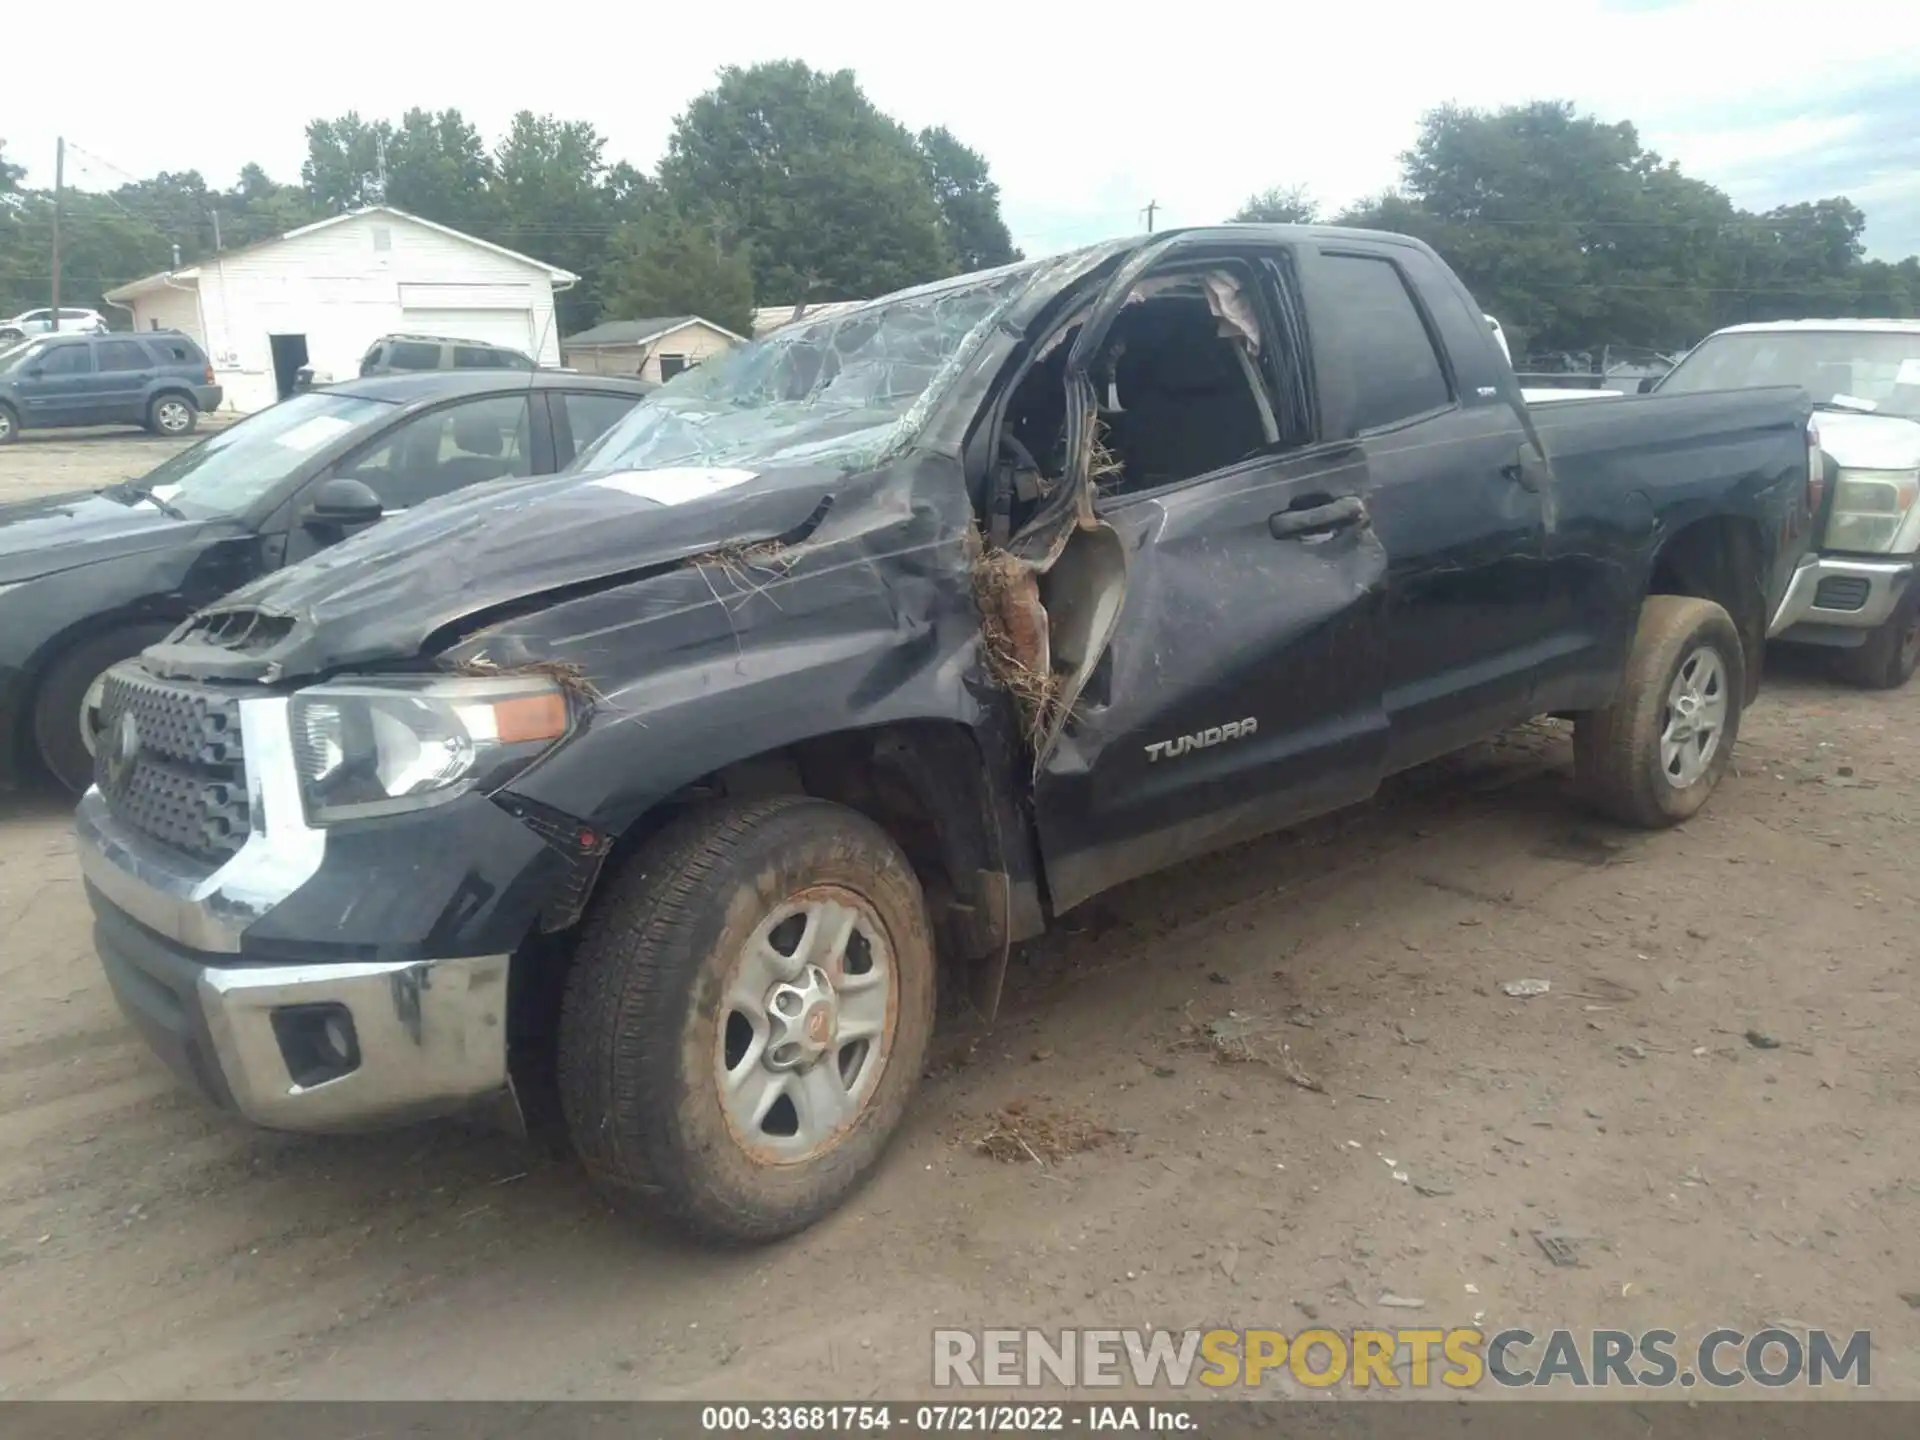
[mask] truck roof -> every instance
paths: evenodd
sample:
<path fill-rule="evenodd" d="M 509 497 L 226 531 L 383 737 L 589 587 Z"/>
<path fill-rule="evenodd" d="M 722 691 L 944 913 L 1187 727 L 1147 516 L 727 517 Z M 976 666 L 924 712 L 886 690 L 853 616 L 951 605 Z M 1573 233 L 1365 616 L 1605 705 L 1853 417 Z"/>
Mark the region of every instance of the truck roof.
<path fill-rule="evenodd" d="M 1832 319 L 1803 319 L 1748 323 L 1726 327 L 1714 333 L 1724 334 L 1811 331 L 1853 331 L 1867 333 L 1920 333 L 1920 319 L 1874 318 L 1836 318 Z"/>

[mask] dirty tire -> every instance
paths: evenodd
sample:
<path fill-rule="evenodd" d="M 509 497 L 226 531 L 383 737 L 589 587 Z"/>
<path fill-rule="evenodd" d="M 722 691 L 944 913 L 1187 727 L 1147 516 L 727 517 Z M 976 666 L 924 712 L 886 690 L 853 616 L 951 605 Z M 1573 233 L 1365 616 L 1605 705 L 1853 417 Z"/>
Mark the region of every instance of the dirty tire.
<path fill-rule="evenodd" d="M 578 947 L 562 1008 L 558 1062 L 561 1101 L 572 1143 L 595 1183 L 615 1201 L 636 1201 L 701 1239 L 718 1244 L 760 1243 L 799 1231 L 834 1210 L 873 1170 L 915 1091 L 934 1023 L 936 984 L 934 950 L 920 885 L 904 853 L 876 823 L 844 807 L 799 795 L 721 802 L 687 814 L 649 841 L 604 885 Z M 722 987 L 746 941 L 791 896 L 822 885 L 858 895 L 885 931 L 897 1001 L 891 1042 L 867 1103 L 825 1149 L 808 1159 L 775 1164 L 749 1154 L 723 1111 L 715 1063 L 724 1037 Z"/>
<path fill-rule="evenodd" d="M 1729 765 L 1737 737 L 1746 684 L 1745 658 L 1738 632 L 1726 610 L 1713 602 L 1690 597 L 1655 595 L 1645 599 L 1621 687 L 1613 706 L 1576 717 L 1574 744 L 1576 786 L 1587 804 L 1610 819 L 1645 828 L 1663 828 L 1684 821 L 1703 807 Z M 1704 649 L 1719 659 L 1726 713 L 1718 740 L 1702 773 L 1684 785 L 1670 780 L 1661 744 L 1670 719 L 1669 696 L 1683 666 Z"/>
<path fill-rule="evenodd" d="M 1837 652 L 1833 664 L 1834 673 L 1849 683 L 1868 689 L 1891 690 L 1906 686 L 1920 663 L 1920 586 L 1910 586 L 1888 619 L 1869 633 L 1861 647 Z"/>
<path fill-rule="evenodd" d="M 169 392 L 154 397 L 148 408 L 146 428 L 154 434 L 169 437 L 178 437 L 192 434 L 197 426 L 198 410 L 191 399 L 176 392 Z"/>
<path fill-rule="evenodd" d="M 94 763 L 80 732 L 82 704 L 91 685 L 106 669 L 137 654 L 169 633 L 172 625 L 161 623 L 130 626 L 93 635 L 69 648 L 48 669 L 36 690 L 33 709 L 34 742 L 46 767 L 60 783 L 78 794 L 93 784 Z"/>
<path fill-rule="evenodd" d="M 15 442 L 19 437 L 21 427 L 18 415 L 10 406 L 0 402 L 0 446 Z"/>

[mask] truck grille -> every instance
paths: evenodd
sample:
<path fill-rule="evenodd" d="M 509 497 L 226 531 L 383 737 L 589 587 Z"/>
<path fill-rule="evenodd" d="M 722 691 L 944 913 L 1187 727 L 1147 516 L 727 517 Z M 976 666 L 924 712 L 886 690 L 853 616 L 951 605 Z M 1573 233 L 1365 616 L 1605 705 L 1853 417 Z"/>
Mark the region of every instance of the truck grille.
<path fill-rule="evenodd" d="M 95 779 L 110 811 L 126 825 L 174 849 L 208 860 L 223 861 L 243 846 L 250 828 L 249 802 L 237 696 L 216 690 L 160 683 L 124 667 L 108 672 L 103 693 Z"/>

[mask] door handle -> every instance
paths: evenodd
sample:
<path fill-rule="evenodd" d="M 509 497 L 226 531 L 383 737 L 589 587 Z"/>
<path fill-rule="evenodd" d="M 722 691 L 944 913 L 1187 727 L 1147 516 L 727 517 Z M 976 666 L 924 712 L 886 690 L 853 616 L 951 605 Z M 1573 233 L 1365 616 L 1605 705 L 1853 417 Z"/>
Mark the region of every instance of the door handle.
<path fill-rule="evenodd" d="M 1277 512 L 1269 517 L 1269 531 L 1274 539 L 1305 538 L 1314 536 L 1316 532 L 1326 534 L 1364 522 L 1368 518 L 1365 504 L 1358 496 L 1344 496 L 1325 504 L 1300 509 Z"/>

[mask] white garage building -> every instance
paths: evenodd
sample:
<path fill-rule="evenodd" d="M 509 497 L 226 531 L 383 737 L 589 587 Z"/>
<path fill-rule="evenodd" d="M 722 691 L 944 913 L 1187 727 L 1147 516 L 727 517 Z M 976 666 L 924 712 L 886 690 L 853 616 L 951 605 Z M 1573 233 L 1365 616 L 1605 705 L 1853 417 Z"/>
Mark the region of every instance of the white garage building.
<path fill-rule="evenodd" d="M 176 328 L 194 337 L 209 354 L 228 407 L 244 413 L 264 408 L 290 392 L 295 370 L 310 364 L 318 378 L 347 379 L 357 374 L 360 359 L 374 339 L 388 333 L 419 333 L 508 345 L 550 366 L 559 364 L 560 349 L 552 298 L 578 281 L 567 271 L 393 208 L 378 205 L 324 220 L 261 243 L 221 253 L 192 266 L 147 277 L 107 292 L 107 300 L 132 312 L 136 329 Z"/>

